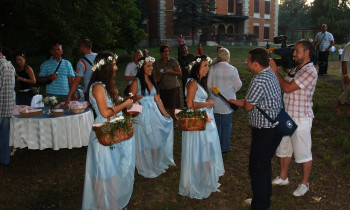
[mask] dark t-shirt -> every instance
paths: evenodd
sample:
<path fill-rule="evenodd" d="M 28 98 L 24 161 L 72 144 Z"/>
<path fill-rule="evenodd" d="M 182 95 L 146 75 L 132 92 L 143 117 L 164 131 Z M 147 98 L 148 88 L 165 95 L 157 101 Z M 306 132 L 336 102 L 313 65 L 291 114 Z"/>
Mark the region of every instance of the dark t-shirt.
<path fill-rule="evenodd" d="M 181 55 L 178 59 L 179 64 L 181 68 L 182 74 L 182 81 L 187 80 L 189 74 L 189 70 L 188 65 L 190 63 L 194 60 L 195 56 L 194 55 L 189 53 L 185 56 L 183 56 Z"/>

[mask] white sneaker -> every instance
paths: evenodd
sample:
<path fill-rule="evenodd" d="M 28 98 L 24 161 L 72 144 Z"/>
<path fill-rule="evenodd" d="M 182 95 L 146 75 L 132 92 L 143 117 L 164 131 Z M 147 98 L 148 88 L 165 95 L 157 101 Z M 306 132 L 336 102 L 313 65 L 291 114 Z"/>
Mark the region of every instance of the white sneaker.
<path fill-rule="evenodd" d="M 243 202 L 246 204 L 251 205 L 252 199 L 253 198 L 248 198 L 250 199 L 247 199 Z"/>
<path fill-rule="evenodd" d="M 278 175 L 272 182 L 272 185 L 288 185 L 289 183 L 289 181 L 287 177 L 285 180 L 281 179 Z"/>
<path fill-rule="evenodd" d="M 309 188 L 310 187 L 303 184 L 299 184 L 299 185 L 295 191 L 294 190 L 293 195 L 299 197 L 297 196 L 302 196 L 306 194 L 307 191 L 308 193 Z"/>

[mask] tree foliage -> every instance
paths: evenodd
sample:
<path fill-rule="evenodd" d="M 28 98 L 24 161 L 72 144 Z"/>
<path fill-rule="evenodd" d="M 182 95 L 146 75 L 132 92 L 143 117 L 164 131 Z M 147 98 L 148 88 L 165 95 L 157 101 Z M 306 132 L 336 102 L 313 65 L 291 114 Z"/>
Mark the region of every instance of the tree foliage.
<path fill-rule="evenodd" d="M 279 25 L 300 26 L 310 26 L 312 25 L 310 16 L 309 12 L 310 8 L 306 3 L 306 0 L 284 0 L 279 6 Z"/>
<path fill-rule="evenodd" d="M 182 29 L 186 28 L 191 30 L 192 34 L 192 42 L 194 46 L 194 36 L 198 29 L 206 29 L 211 28 L 212 23 L 216 21 L 212 11 L 216 10 L 215 9 L 215 0 L 179 0 L 175 12 L 175 16 L 174 23 L 177 27 Z"/>
<path fill-rule="evenodd" d="M 131 51 L 140 40 L 145 37 L 144 31 L 138 28 L 138 24 L 140 17 L 140 13 L 137 8 L 134 0 L 81 0 L 77 1 L 73 0 L 2 0 L 0 4 L 1 20 L 2 27 L 0 33 L 0 38 L 2 42 L 14 49 L 22 48 L 31 51 L 47 51 L 50 46 L 53 42 L 59 42 L 65 46 L 65 49 L 73 49 L 81 38 L 89 38 L 93 43 L 95 49 L 102 49 L 119 47 Z"/>
<path fill-rule="evenodd" d="M 313 22 L 321 27 L 321 24 L 328 24 L 328 30 L 334 35 L 336 43 L 343 43 L 347 41 L 346 38 L 350 31 L 350 17 L 349 0 L 315 0 L 312 5 L 310 13 Z"/>

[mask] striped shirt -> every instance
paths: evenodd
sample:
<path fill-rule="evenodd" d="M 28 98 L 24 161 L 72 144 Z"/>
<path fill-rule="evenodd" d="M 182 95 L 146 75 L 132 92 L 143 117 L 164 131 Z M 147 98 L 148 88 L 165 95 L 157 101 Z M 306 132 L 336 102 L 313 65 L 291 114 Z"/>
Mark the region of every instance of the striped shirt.
<path fill-rule="evenodd" d="M 288 114 L 293 118 L 298 118 L 309 117 L 313 118 L 314 116 L 312 108 L 313 104 L 312 100 L 318 78 L 317 71 L 314 66 L 312 62 L 303 66 L 294 76 L 294 78 L 288 76 L 284 79 L 289 82 L 290 82 L 294 79 L 296 84 L 301 88 L 289 93 L 284 93 L 284 99 L 285 107 Z M 290 74 L 294 74 L 296 68 L 291 70 Z"/>
<path fill-rule="evenodd" d="M 10 62 L 6 60 L 5 56 L 0 56 L 0 117 L 11 117 L 12 113 L 12 108 L 15 104 L 15 97 L 14 93 L 15 81 L 15 70 L 13 66 Z"/>
<path fill-rule="evenodd" d="M 254 105 L 254 109 L 248 112 L 248 118 L 250 123 L 253 127 L 260 128 L 270 128 L 274 125 L 264 117 L 261 113 L 255 106 L 257 106 L 260 108 L 268 115 L 273 119 L 275 119 L 281 110 L 282 106 L 282 97 L 280 84 L 276 75 L 272 71 L 269 67 L 259 72 L 251 81 L 246 97 L 246 100 L 253 105 Z"/>
<path fill-rule="evenodd" d="M 71 64 L 68 60 L 62 59 L 62 62 L 58 69 L 56 73 L 58 76 L 51 84 L 47 84 L 46 87 L 46 93 L 56 95 L 68 95 L 69 91 L 69 88 L 68 77 L 73 77 L 75 76 L 73 68 Z M 54 73 L 59 63 L 52 57 L 50 59 L 46 61 L 40 66 L 40 70 L 39 77 L 42 77 L 49 76 Z"/>

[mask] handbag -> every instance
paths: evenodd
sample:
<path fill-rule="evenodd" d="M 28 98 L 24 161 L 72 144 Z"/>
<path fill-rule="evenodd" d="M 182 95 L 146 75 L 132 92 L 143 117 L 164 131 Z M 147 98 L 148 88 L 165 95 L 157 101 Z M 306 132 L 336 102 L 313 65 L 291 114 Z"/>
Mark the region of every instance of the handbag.
<path fill-rule="evenodd" d="M 264 116 L 266 118 L 272 123 L 275 124 L 277 121 L 278 123 L 276 126 L 279 131 L 284 135 L 282 136 L 292 136 L 298 126 L 289 115 L 285 110 L 284 104 L 282 101 L 283 105 L 283 106 L 280 112 L 277 116 L 275 120 L 274 120 L 261 109 L 260 108 L 256 106 L 256 107 Z"/>

